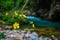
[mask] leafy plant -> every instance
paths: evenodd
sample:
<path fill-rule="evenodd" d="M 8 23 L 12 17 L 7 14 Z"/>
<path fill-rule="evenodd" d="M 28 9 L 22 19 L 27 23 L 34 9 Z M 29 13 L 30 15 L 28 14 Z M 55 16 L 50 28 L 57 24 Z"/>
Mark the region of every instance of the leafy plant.
<path fill-rule="evenodd" d="M 7 36 L 3 34 L 5 33 L 0 33 L 0 39 L 3 39 Z"/>

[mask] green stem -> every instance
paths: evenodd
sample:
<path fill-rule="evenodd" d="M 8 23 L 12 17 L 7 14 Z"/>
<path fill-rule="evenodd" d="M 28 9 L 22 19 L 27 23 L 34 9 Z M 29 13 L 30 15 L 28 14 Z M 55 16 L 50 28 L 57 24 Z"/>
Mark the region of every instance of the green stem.
<path fill-rule="evenodd" d="M 27 4 L 29 0 L 26 0 L 26 1 L 21 10 L 21 13 Z"/>

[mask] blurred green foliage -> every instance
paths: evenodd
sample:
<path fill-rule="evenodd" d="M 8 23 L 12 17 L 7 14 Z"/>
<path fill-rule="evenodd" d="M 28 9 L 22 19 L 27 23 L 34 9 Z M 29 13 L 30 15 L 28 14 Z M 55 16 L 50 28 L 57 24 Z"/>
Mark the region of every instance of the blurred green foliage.
<path fill-rule="evenodd" d="M 27 0 L 0 0 L 0 12 L 8 11 L 17 10 L 23 9 L 22 8 L 23 6 Z M 35 0 L 30 1 L 32 0 L 29 0 L 25 8 L 26 9 L 35 8 L 33 7 L 35 2 L 33 1 Z"/>
<path fill-rule="evenodd" d="M 5 15 L 1 14 L 0 15 L 0 20 L 4 21 L 5 23 L 3 24 L 8 25 L 12 25 L 16 22 L 19 22 L 17 23 L 22 24 L 26 23 L 24 24 L 28 23 L 27 19 L 22 16 L 22 14 L 18 14 L 17 12 L 17 15 L 13 13 L 8 14 L 10 13 L 6 13 L 9 15 L 3 14 Z M 23 15 L 25 15 L 24 13 Z M 13 14 L 13 15 L 12 16 L 12 14 Z M 20 15 L 21 15 L 21 16 L 20 17 Z"/>
<path fill-rule="evenodd" d="M 0 39 L 4 39 L 6 36 L 3 32 L 1 33 L 0 31 Z"/>

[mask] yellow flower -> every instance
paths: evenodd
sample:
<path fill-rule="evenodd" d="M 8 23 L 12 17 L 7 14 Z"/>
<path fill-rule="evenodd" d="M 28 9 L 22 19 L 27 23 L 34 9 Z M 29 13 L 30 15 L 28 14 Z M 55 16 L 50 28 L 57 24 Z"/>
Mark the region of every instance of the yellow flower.
<path fill-rule="evenodd" d="M 15 13 L 13 14 L 18 15 L 16 11 L 13 12 Z"/>
<path fill-rule="evenodd" d="M 19 26 L 16 27 L 19 28 Z"/>
<path fill-rule="evenodd" d="M 21 13 L 19 16 L 22 17 Z"/>
<path fill-rule="evenodd" d="M 23 15 L 24 18 L 26 18 L 26 15 Z"/>
<path fill-rule="evenodd" d="M 8 15 L 7 11 L 5 15 L 7 16 Z"/>
<path fill-rule="evenodd" d="M 33 23 L 32 25 L 33 29 L 35 26 Z"/>
<path fill-rule="evenodd" d="M 18 16 L 26 18 L 26 14 L 25 16 L 23 13 Z"/>
<path fill-rule="evenodd" d="M 15 22 L 13 25 L 14 30 L 15 29 L 19 28 L 19 23 Z"/>
<path fill-rule="evenodd" d="M 17 29 L 15 26 L 14 29 Z"/>

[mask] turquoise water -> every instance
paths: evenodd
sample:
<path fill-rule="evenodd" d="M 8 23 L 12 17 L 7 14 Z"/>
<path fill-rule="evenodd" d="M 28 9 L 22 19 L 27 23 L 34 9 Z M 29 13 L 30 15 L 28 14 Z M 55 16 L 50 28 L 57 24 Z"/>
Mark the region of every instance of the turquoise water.
<path fill-rule="evenodd" d="M 49 20 L 43 20 L 43 19 L 32 16 L 27 16 L 27 20 L 31 22 L 32 21 L 33 21 L 36 27 L 51 27 L 60 28 L 60 23 L 48 21 Z"/>

